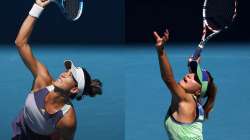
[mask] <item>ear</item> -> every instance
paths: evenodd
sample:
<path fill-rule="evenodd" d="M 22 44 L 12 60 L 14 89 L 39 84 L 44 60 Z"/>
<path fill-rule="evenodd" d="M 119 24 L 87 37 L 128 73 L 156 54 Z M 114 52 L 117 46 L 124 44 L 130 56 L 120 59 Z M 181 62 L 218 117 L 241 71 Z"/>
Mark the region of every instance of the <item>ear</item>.
<path fill-rule="evenodd" d="M 76 87 L 73 88 L 69 91 L 74 94 L 77 94 L 79 91 L 80 90 Z"/>

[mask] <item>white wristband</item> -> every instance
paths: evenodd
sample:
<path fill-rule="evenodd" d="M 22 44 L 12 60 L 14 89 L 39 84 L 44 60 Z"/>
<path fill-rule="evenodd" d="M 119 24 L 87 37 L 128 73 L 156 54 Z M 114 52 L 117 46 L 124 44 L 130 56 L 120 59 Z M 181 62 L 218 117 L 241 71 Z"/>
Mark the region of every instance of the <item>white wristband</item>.
<path fill-rule="evenodd" d="M 40 6 L 35 3 L 29 12 L 29 15 L 36 18 L 40 18 L 39 17 L 44 9 L 44 8 Z"/>

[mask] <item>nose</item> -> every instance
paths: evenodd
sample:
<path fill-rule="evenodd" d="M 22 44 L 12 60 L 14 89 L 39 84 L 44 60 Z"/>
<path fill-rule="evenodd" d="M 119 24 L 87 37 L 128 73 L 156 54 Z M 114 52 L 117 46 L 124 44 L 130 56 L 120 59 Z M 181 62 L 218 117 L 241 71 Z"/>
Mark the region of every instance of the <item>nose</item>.
<path fill-rule="evenodd" d="M 71 71 L 66 71 L 68 72 L 64 72 L 63 75 L 64 77 L 68 77 L 72 75 Z"/>
<path fill-rule="evenodd" d="M 64 78 L 65 77 L 68 75 L 67 72 L 64 72 L 59 75 Z"/>

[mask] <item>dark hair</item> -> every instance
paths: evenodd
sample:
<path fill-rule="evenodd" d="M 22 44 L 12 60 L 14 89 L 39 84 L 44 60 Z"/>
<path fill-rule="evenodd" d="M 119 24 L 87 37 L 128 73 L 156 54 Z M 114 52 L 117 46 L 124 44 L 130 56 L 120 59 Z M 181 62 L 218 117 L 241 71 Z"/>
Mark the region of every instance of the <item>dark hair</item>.
<path fill-rule="evenodd" d="M 208 97 L 207 98 L 206 102 L 203 107 L 205 114 L 205 118 L 208 119 L 209 114 L 213 108 L 214 107 L 215 97 L 216 99 L 217 88 L 214 82 L 213 78 L 209 72 L 207 72 L 210 80 L 208 85 L 208 89 L 206 93 L 206 96 L 204 97 Z"/>
<path fill-rule="evenodd" d="M 102 93 L 102 82 L 100 80 L 96 79 L 92 80 L 91 81 L 91 85 L 90 83 L 89 91 L 87 91 L 88 95 L 91 97 L 95 97 L 97 95 L 101 95 Z"/>
<path fill-rule="evenodd" d="M 82 95 L 87 95 L 91 97 L 95 97 L 97 95 L 101 95 L 102 93 L 102 83 L 101 81 L 97 79 L 91 80 L 91 77 L 89 73 L 88 73 L 86 69 L 82 68 L 83 72 L 84 72 L 85 82 L 85 87 L 83 91 Z M 79 101 L 82 100 L 82 96 L 77 96 L 77 94 L 73 94 L 71 97 L 71 99 L 77 98 L 75 99 Z"/>

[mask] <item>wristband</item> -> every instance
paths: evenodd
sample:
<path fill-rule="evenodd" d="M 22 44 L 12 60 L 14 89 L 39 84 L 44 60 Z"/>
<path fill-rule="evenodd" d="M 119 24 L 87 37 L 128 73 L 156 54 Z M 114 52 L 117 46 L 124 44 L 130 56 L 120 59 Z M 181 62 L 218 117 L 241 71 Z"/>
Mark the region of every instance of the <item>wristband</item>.
<path fill-rule="evenodd" d="M 29 12 L 29 15 L 36 18 L 40 18 L 39 17 L 44 9 L 44 8 L 40 6 L 35 3 Z"/>

